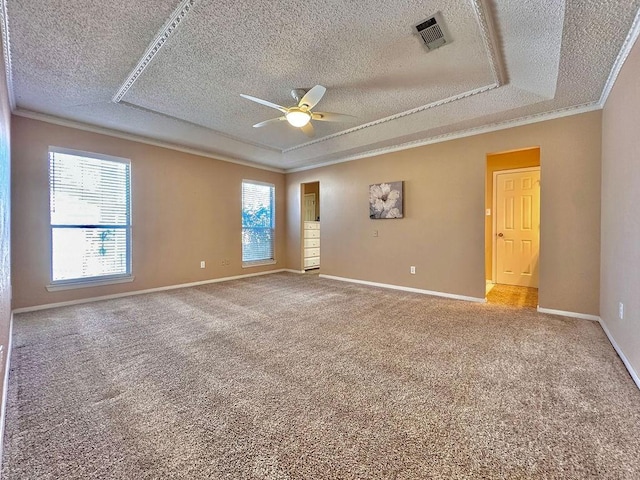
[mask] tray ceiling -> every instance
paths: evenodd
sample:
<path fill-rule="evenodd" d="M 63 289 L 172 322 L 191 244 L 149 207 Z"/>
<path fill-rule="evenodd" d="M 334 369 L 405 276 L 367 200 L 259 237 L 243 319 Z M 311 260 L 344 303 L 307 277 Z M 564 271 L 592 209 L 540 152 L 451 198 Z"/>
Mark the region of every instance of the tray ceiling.
<path fill-rule="evenodd" d="M 66 0 L 2 1 L 4 46 L 14 113 L 104 128 L 222 157 L 288 170 L 343 160 L 408 145 L 426 143 L 495 125 L 597 108 L 623 57 L 619 54 L 635 40 L 640 0 L 612 1 L 543 0 L 520 2 L 505 0 L 452 2 L 427 0 L 330 2 L 273 1 L 147 0 L 136 1 Z M 346 123 L 314 122 L 316 137 L 309 138 L 285 121 L 255 129 L 251 125 L 280 115 L 279 111 L 240 98 L 241 92 L 289 107 L 296 104 L 289 92 L 295 88 L 309 88 L 319 83 L 328 89 L 316 110 L 351 114 L 358 118 Z M 441 12 L 452 42 L 429 53 L 411 28 L 436 12 Z"/>

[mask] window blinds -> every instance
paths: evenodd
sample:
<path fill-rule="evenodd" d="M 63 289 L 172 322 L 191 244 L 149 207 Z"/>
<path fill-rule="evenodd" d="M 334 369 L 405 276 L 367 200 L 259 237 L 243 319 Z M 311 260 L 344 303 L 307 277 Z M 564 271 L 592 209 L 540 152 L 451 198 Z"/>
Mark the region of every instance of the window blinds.
<path fill-rule="evenodd" d="M 69 153 L 61 150 L 51 150 L 49 154 L 50 166 L 50 207 L 52 254 L 51 274 L 53 282 L 130 275 L 130 166 L 128 161 L 110 160 Z"/>
<path fill-rule="evenodd" d="M 276 258 L 274 254 L 275 204 L 275 185 L 248 181 L 243 181 L 242 186 L 242 257 L 243 265 L 272 261 Z"/>

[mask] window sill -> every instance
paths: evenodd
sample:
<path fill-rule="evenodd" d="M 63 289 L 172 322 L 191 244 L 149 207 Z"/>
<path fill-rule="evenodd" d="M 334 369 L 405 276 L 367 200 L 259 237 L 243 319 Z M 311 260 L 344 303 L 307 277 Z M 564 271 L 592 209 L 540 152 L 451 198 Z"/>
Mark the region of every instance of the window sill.
<path fill-rule="evenodd" d="M 242 268 L 248 268 L 262 266 L 269 265 L 273 265 L 277 263 L 276 260 L 266 260 L 262 261 L 244 262 L 243 261 Z"/>
<path fill-rule="evenodd" d="M 126 276 L 122 277 L 94 280 L 89 279 L 57 283 L 46 285 L 46 289 L 50 292 L 83 288 L 116 284 L 133 282 L 135 278 L 134 276 Z"/>

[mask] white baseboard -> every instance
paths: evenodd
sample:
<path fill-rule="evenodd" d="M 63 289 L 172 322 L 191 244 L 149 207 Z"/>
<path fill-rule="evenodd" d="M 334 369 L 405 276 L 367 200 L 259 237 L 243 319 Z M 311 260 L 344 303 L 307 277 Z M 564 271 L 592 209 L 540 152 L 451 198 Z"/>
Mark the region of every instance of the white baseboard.
<path fill-rule="evenodd" d="M 10 317 L 8 337 L 7 344 L 7 348 L 5 352 L 4 359 L 5 370 L 3 382 L 2 398 L 0 402 L 0 458 L 3 458 L 4 437 L 6 408 L 8 396 L 9 373 L 10 369 L 10 360 L 12 348 L 13 313 L 11 313 Z"/>
<path fill-rule="evenodd" d="M 282 269 L 282 271 L 299 274 L 303 274 L 307 272 L 304 270 L 285 269 Z"/>
<path fill-rule="evenodd" d="M 323 274 L 319 274 L 319 277 L 329 279 L 372 286 L 423 294 L 459 300 L 469 301 L 479 303 L 486 303 L 486 299 L 484 298 L 465 296 L 447 293 L 420 289 L 415 288 L 367 281 Z"/>
<path fill-rule="evenodd" d="M 548 314 L 564 316 L 574 318 L 589 320 L 598 322 L 600 321 L 600 317 L 596 315 L 587 314 L 567 311 L 558 310 L 543 308 L 538 305 L 537 310 L 540 313 L 544 313 Z"/>
<path fill-rule="evenodd" d="M 40 305 L 29 307 L 25 307 L 14 309 L 12 313 L 23 313 L 73 305 L 118 298 L 157 292 L 203 285 L 223 282 L 245 278 L 289 271 L 299 273 L 295 270 L 279 269 L 262 272 L 225 277 L 207 280 L 167 286 L 153 288 L 149 289 L 126 292 L 115 294 L 100 296 L 68 301 Z"/>
<path fill-rule="evenodd" d="M 611 344 L 619 356 L 637 387 L 640 389 L 640 376 L 635 371 L 632 366 L 610 332 L 605 323 L 599 316 L 565 311 L 542 308 L 538 306 L 537 311 L 543 313 L 558 315 L 574 318 L 590 320 L 598 322 L 602 328 Z"/>
<path fill-rule="evenodd" d="M 599 322 L 603 330 L 607 336 L 610 342 L 616 351 L 636 385 L 640 390 L 640 377 L 635 371 L 625 355 L 613 337 L 603 320 L 599 318 Z"/>

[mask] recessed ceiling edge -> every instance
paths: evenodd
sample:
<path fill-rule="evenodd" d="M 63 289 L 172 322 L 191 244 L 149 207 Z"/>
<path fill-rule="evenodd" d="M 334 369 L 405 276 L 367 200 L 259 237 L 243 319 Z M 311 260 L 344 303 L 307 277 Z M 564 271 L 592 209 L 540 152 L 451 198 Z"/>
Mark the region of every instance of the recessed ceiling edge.
<path fill-rule="evenodd" d="M 10 37 L 7 10 L 7 0 L 1 0 L 0 9 L 0 13 L 1 21 L 0 25 L 2 32 L 2 39 L 4 58 L 5 72 L 8 94 L 10 108 L 12 112 L 16 110 L 16 104 L 13 83 L 13 78 L 10 45 Z"/>
<path fill-rule="evenodd" d="M 165 43 L 175 31 L 181 22 L 189 12 L 197 0 L 182 0 L 151 43 L 138 63 L 134 68 L 112 99 L 113 103 L 119 103 L 153 59 Z"/>
<path fill-rule="evenodd" d="M 363 159 L 424 146 L 492 132 L 542 122 L 603 109 L 596 101 L 586 104 L 564 108 L 549 112 L 545 112 L 468 129 L 425 138 L 392 146 L 383 147 L 344 157 L 339 159 L 317 163 L 312 165 L 285 169 L 284 172 L 288 174 L 327 166 L 342 163 Z"/>
<path fill-rule="evenodd" d="M 451 97 L 386 117 L 339 132 L 282 150 L 286 153 L 293 151 L 315 144 L 384 123 L 458 100 L 494 89 L 505 85 L 506 75 L 501 57 L 496 46 L 497 40 L 494 38 L 495 32 L 488 9 L 483 0 L 471 0 L 474 12 L 480 28 L 480 34 L 482 38 L 489 63 L 494 80 L 492 84 Z"/>
<path fill-rule="evenodd" d="M 613 87 L 621 69 L 637 40 L 640 35 L 640 8 L 634 18 L 631 29 L 629 31 L 618 54 L 605 84 L 598 103 L 603 107 Z"/>

